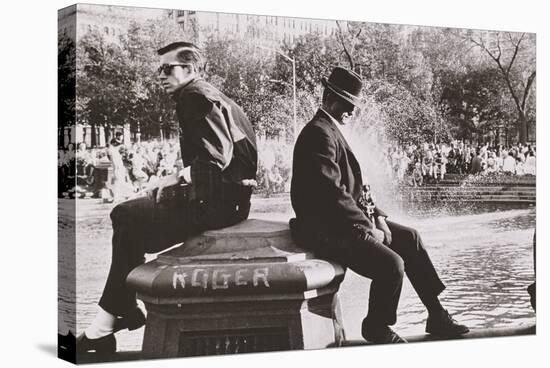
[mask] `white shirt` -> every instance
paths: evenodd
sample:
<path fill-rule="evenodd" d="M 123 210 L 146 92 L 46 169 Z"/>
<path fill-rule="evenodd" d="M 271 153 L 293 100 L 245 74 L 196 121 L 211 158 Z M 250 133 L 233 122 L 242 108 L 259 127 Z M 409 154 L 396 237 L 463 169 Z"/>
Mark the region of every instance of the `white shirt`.
<path fill-rule="evenodd" d="M 534 156 L 528 156 L 525 163 L 524 168 L 524 170 L 525 174 L 529 174 L 536 175 L 536 160 Z"/>
<path fill-rule="evenodd" d="M 509 156 L 505 158 L 503 162 L 503 166 L 502 171 L 506 172 L 515 173 L 516 164 L 515 159 L 511 156 Z"/>
<path fill-rule="evenodd" d="M 338 121 L 331 115 L 325 110 L 322 108 L 319 109 L 326 114 L 334 124 L 343 136 L 344 134 L 344 132 L 342 128 L 343 128 L 343 124 Z"/>
<path fill-rule="evenodd" d="M 347 144 L 354 150 L 360 147 L 354 147 L 355 143 L 357 143 L 353 138 L 353 134 L 352 129 L 350 124 L 345 124 L 340 122 L 322 108 L 319 109 L 324 112 L 330 119 L 334 124 L 340 132 L 344 138 Z"/>

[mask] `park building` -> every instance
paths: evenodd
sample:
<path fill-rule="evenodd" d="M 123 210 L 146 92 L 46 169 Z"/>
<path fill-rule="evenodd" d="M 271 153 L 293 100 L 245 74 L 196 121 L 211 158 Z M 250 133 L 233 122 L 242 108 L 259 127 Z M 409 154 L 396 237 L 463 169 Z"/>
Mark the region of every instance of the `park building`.
<path fill-rule="evenodd" d="M 325 38 L 335 34 L 338 30 L 337 22 L 333 20 L 298 18 L 288 17 L 196 11 L 125 7 L 104 5 L 79 4 L 62 9 L 58 13 L 58 32 L 78 40 L 89 32 L 101 33 L 109 41 L 117 43 L 119 35 L 126 34 L 132 22 L 141 23 L 149 21 L 165 21 L 170 19 L 177 23 L 185 31 L 195 31 L 198 43 L 204 42 L 210 36 L 234 38 L 250 38 L 274 44 L 284 43 L 293 44 L 299 36 L 310 33 L 316 33 Z M 345 27 L 346 22 L 341 21 L 340 24 Z"/>
<path fill-rule="evenodd" d="M 168 10 L 147 8 L 127 7 L 104 5 L 82 4 L 78 4 L 59 10 L 58 15 L 58 33 L 66 35 L 76 40 L 81 39 L 86 33 L 91 32 L 99 33 L 103 34 L 107 41 L 113 42 L 117 43 L 120 35 L 126 34 L 130 26 L 133 22 L 140 23 L 148 21 L 162 20 L 163 18 L 167 18 Z"/>
<path fill-rule="evenodd" d="M 174 10 L 173 17 L 178 24 L 182 27 L 184 31 L 193 30 L 197 33 L 197 43 L 202 43 L 212 36 L 219 38 L 244 38 L 257 40 L 265 45 L 273 47 L 282 43 L 293 44 L 299 36 L 314 32 L 325 38 L 335 34 L 338 30 L 337 22 L 333 20 L 313 19 L 260 15 L 205 12 L 182 10 Z M 343 27 L 346 22 L 340 22 Z"/>

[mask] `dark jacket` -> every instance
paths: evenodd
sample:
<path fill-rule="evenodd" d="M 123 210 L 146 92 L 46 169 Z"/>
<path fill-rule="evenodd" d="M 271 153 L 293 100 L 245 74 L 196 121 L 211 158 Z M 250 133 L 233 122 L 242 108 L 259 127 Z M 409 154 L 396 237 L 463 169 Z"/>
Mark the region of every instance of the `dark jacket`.
<path fill-rule="evenodd" d="M 191 166 L 191 175 L 193 191 L 192 198 L 213 202 L 218 200 L 233 202 L 243 193 L 240 183 L 243 179 L 255 179 L 257 168 L 257 150 L 254 132 L 250 122 L 240 107 L 233 101 L 200 77 L 193 81 L 175 93 L 175 98 L 180 130 L 180 146 L 184 166 Z M 250 196 L 251 189 L 248 187 L 243 191 Z"/>
<path fill-rule="evenodd" d="M 477 155 L 472 158 L 470 172 L 472 174 L 477 174 L 481 172 L 482 170 L 482 161 L 480 156 L 478 155 Z"/>
<path fill-rule="evenodd" d="M 293 234 L 299 243 L 304 242 L 313 244 L 321 239 L 348 238 L 359 229 L 365 234 L 376 227 L 357 205 L 363 184 L 361 171 L 358 161 L 341 133 L 324 111 L 319 110 L 314 117 L 302 130 L 295 145 L 293 160 L 293 172 L 291 186 L 291 199 L 293 208 L 296 214 L 296 220 L 291 223 Z M 374 216 L 386 216 L 384 212 L 376 208 Z M 299 244 L 307 247 L 307 244 Z"/>

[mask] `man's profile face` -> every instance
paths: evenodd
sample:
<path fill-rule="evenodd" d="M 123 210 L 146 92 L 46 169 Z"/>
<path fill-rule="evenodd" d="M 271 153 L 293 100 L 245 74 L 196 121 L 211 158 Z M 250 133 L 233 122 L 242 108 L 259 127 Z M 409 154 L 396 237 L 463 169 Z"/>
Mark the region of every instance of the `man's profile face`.
<path fill-rule="evenodd" d="M 167 52 L 167 53 L 160 56 L 160 62 L 161 66 L 172 66 L 163 68 L 159 73 L 159 79 L 164 89 L 171 94 L 175 92 L 179 87 L 188 83 L 195 78 L 196 74 L 192 65 L 176 65 L 181 63 L 177 58 L 178 49 Z"/>
<path fill-rule="evenodd" d="M 341 98 L 335 96 L 331 99 L 330 108 L 330 113 L 338 122 L 345 123 L 348 119 L 352 117 L 355 109 L 355 106 L 349 102 Z"/>

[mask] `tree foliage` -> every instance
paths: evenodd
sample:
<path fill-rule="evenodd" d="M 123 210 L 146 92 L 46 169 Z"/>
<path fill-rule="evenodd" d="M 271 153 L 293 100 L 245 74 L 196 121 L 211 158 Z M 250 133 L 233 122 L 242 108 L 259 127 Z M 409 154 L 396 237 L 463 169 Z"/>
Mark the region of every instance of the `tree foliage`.
<path fill-rule="evenodd" d="M 517 128 L 519 135 L 519 141 L 526 144 L 527 136 L 527 125 L 530 115 L 529 110 L 535 86 L 536 68 L 535 57 L 535 34 L 525 33 L 520 34 L 507 32 L 479 32 L 467 32 L 467 36 L 471 42 L 482 50 L 494 65 L 506 87 L 506 89 L 513 102 L 517 115 Z"/>
<path fill-rule="evenodd" d="M 463 72 L 447 72 L 441 76 L 444 85 L 444 89 L 441 98 L 441 108 L 446 109 L 447 115 L 454 123 L 453 136 L 463 139 L 472 139 L 473 135 L 489 131 L 495 131 L 503 127 L 512 118 L 504 107 L 510 101 L 502 94 L 503 86 L 497 71 L 491 68 L 469 69 Z"/>
<path fill-rule="evenodd" d="M 442 119 L 435 107 L 427 101 L 418 98 L 409 90 L 401 85 L 380 80 L 370 85 L 370 93 L 374 96 L 374 100 L 379 106 L 384 118 L 386 131 L 390 139 L 394 140 L 401 144 L 419 144 L 423 142 L 439 142 L 448 140 L 449 136 L 447 130 L 444 128 Z"/>
<path fill-rule="evenodd" d="M 102 33 L 89 32 L 81 38 L 78 44 L 77 57 L 78 92 L 77 101 L 78 118 L 83 122 L 93 126 L 100 125 L 108 128 L 115 125 L 129 124 L 133 131 L 137 131 L 138 127 L 145 136 L 158 136 L 160 128 L 174 125 L 174 109 L 171 101 L 166 96 L 158 82 L 156 68 L 158 61 L 156 50 L 170 42 L 187 37 L 180 29 L 171 24 L 149 22 L 144 24 L 132 23 L 127 33 L 120 35 L 117 40 L 110 39 Z"/>
<path fill-rule="evenodd" d="M 312 117 L 320 102 L 322 89 L 320 82 L 337 65 L 354 69 L 365 81 L 364 95 L 368 108 L 376 111 L 376 124 L 383 127 L 389 138 L 398 142 L 438 142 L 457 138 L 477 140 L 489 132 L 518 130 L 521 139 L 526 122 L 534 121 L 535 59 L 533 34 L 494 33 L 490 37 L 495 43 L 491 45 L 483 34 L 449 29 L 351 22 L 339 23 L 336 33 L 329 36 L 314 32 L 298 37 L 293 44 L 284 43 L 266 48 L 259 44 L 256 38 L 233 38 L 212 34 L 201 46 L 205 59 L 205 78 L 238 103 L 250 118 L 259 136 L 291 138 L 294 124 L 293 66 L 295 62 L 297 124 L 299 128 Z M 128 32 L 113 40 L 100 33 L 87 33 L 79 42 L 76 54 L 78 89 L 76 103 L 60 106 L 64 122 L 70 122 L 76 108 L 80 122 L 108 126 L 128 123 L 134 131 L 139 126 L 144 136 L 158 136 L 160 129 L 175 125 L 174 106 L 161 89 L 157 79 L 156 68 L 158 61 L 156 50 L 167 43 L 180 39 L 194 40 L 198 27 L 190 27 L 186 34 L 172 22 L 132 24 Z M 59 56 L 60 73 L 66 60 L 71 60 L 71 52 L 63 51 Z M 71 77 L 60 86 L 60 94 L 70 93 Z M 372 114 L 366 123 L 375 124 Z"/>
<path fill-rule="evenodd" d="M 70 38 L 64 35 L 60 35 L 58 42 L 58 126 L 62 131 L 64 127 L 74 125 L 75 121 L 75 114 L 76 74 L 76 50 L 74 41 Z"/>

